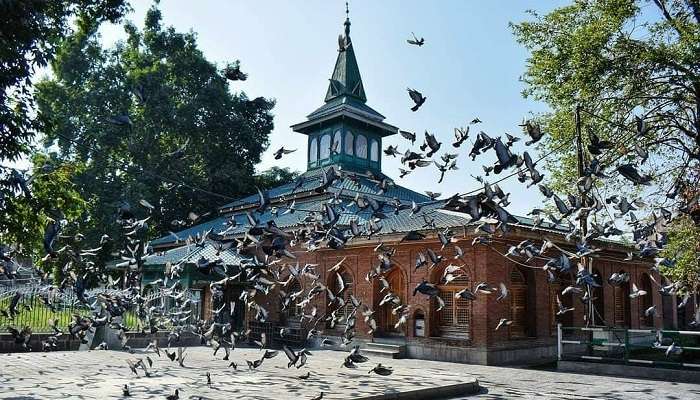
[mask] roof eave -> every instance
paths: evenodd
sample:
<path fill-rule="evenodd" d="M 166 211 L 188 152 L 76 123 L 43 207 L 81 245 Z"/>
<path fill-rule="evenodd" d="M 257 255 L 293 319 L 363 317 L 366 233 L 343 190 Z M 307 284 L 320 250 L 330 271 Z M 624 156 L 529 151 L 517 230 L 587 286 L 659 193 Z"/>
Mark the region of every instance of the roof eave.
<path fill-rule="evenodd" d="M 290 126 L 294 132 L 307 133 L 316 125 L 338 118 L 347 117 L 367 124 L 375 127 L 380 130 L 380 136 L 384 137 L 396 134 L 398 133 L 398 127 L 379 121 L 376 121 L 365 117 L 355 112 L 349 112 L 348 109 L 336 111 L 327 115 Z"/>

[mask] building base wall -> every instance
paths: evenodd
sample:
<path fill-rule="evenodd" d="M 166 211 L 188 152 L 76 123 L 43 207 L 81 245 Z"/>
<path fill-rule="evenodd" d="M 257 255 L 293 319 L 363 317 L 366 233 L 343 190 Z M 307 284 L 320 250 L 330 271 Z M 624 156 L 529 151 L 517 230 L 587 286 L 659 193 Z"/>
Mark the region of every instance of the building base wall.
<path fill-rule="evenodd" d="M 700 382 L 700 371 L 660 368 L 637 366 L 617 364 L 596 363 L 579 361 L 558 361 L 557 371 L 597 375 L 608 375 L 612 376 L 661 380 L 673 382 L 679 382 L 696 383 Z"/>

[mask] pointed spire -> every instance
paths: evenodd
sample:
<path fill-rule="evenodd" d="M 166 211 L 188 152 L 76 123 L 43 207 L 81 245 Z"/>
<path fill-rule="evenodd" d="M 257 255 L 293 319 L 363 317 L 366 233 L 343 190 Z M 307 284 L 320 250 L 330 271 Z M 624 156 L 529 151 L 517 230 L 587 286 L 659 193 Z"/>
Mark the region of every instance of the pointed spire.
<path fill-rule="evenodd" d="M 349 9 L 347 1 L 346 3 L 346 19 L 344 23 L 345 29 L 345 36 L 339 37 L 339 52 L 334 69 L 325 98 L 325 102 L 344 96 L 351 96 L 363 102 L 367 101 L 358 65 L 355 56 L 352 42 L 350 39 L 350 30 Z"/>
<path fill-rule="evenodd" d="M 351 23 L 349 19 L 349 6 L 347 0 L 345 4 L 346 6 L 346 20 L 344 24 L 345 26 L 345 33 L 346 39 L 349 43 L 350 39 L 350 27 Z"/>

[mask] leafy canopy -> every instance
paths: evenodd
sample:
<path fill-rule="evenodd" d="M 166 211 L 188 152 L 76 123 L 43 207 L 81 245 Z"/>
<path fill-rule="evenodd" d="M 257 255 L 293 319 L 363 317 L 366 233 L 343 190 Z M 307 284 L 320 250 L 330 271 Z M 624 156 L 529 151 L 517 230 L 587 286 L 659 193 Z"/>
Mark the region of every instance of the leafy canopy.
<path fill-rule="evenodd" d="M 526 85 L 523 95 L 546 102 L 552 111 L 540 116 L 548 134 L 542 144 L 546 151 L 554 151 L 558 157 L 548 160 L 549 180 L 556 191 L 570 192 L 577 177 L 575 146 L 571 145 L 574 138 L 574 113 L 577 105 L 582 106 L 583 142 L 588 145 L 592 132 L 614 143 L 614 149 L 600 157 L 603 164 L 610 166 L 626 162 L 641 162 L 633 156 L 636 143 L 651 153 L 641 169 L 654 177 L 656 191 L 650 194 L 661 204 L 668 203 L 666 195 L 697 185 L 700 154 L 700 3 L 696 0 L 576 0 L 571 4 L 554 10 L 545 16 L 531 10 L 532 20 L 511 25 L 517 40 L 530 51 L 523 80 Z M 606 186 L 608 193 L 633 190 L 629 181 L 619 180 Z M 639 137 L 633 116 L 640 116 L 646 123 L 646 135 Z"/>
<path fill-rule="evenodd" d="M 74 25 L 82 29 L 88 26 L 94 26 L 104 21 L 118 22 L 129 8 L 126 0 L 22 0 L 22 1 L 0 1 L 0 160 L 15 160 L 25 154 L 29 143 L 36 131 L 35 122 L 32 115 L 33 102 L 31 77 L 36 70 L 46 66 L 53 58 L 64 37 L 72 32 Z"/>
<path fill-rule="evenodd" d="M 103 230 L 116 229 L 114 222 L 117 208 L 125 203 L 136 208 L 142 198 L 155 207 L 148 222 L 151 229 L 161 234 L 175 228 L 172 222 L 186 220 L 190 211 L 200 214 L 212 211 L 217 205 L 255 190 L 254 167 L 268 144 L 268 137 L 273 127 L 271 111 L 274 102 L 263 98 L 249 99 L 243 92 L 232 92 L 227 78 L 198 50 L 195 33 L 182 33 L 161 26 L 161 12 L 154 6 L 148 11 L 142 31 L 129 22 L 125 26 L 127 39 L 111 48 L 102 48 L 94 25 L 78 30 L 60 47 L 52 67 L 55 76 L 37 84 L 39 117 L 46 130 L 45 146 L 57 145 L 60 159 L 81 161 L 86 167 L 74 178 L 79 190 L 93 205 L 92 214 L 96 221 L 94 230 L 84 233 L 93 240 L 99 238 Z"/>

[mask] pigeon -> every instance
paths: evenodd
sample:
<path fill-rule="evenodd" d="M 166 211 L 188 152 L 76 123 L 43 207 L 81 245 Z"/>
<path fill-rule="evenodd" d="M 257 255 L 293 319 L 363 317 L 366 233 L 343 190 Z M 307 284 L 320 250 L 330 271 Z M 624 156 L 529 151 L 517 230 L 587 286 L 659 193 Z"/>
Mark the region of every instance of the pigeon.
<path fill-rule="evenodd" d="M 382 366 L 382 364 L 379 364 L 369 371 L 368 370 L 368 374 L 371 374 L 373 372 L 381 376 L 388 376 L 392 374 L 393 370 L 392 369 L 388 367 Z"/>
<path fill-rule="evenodd" d="M 170 395 L 166 396 L 166 400 L 178 400 L 180 399 L 179 394 L 179 389 L 175 389 L 174 393 Z"/>
<path fill-rule="evenodd" d="M 290 154 L 296 151 L 296 149 L 285 149 L 284 147 L 280 147 L 274 154 L 274 159 L 278 160 L 282 158 L 284 154 Z"/>
<path fill-rule="evenodd" d="M 646 295 L 648 293 L 644 290 L 639 290 L 635 283 L 632 283 L 632 289 L 629 295 L 629 297 L 633 299 L 638 297 Z"/>
<path fill-rule="evenodd" d="M 529 146 L 536 143 L 540 141 L 540 140 L 544 135 L 541 130 L 540 125 L 529 120 L 528 120 L 519 126 L 523 127 L 524 132 L 532 139 L 526 141 L 525 145 Z"/>
<path fill-rule="evenodd" d="M 402 137 L 408 140 L 413 144 L 415 143 L 417 136 L 414 132 L 404 131 L 405 130 L 400 130 L 399 132 Z M 402 159 L 402 163 L 404 162 Z"/>
<path fill-rule="evenodd" d="M 650 185 L 652 178 L 650 175 L 641 175 L 637 169 L 633 164 L 624 164 L 617 167 L 617 171 L 624 177 L 636 185 Z"/>
<path fill-rule="evenodd" d="M 427 98 L 425 97 L 419 92 L 413 89 L 409 88 L 407 90 L 408 92 L 410 97 L 415 104 L 411 109 L 411 110 L 415 112 L 416 111 L 423 105 Z"/>
<path fill-rule="evenodd" d="M 425 42 L 424 38 L 422 36 L 419 40 L 416 36 L 412 31 L 412 33 L 413 39 L 408 39 L 407 42 L 408 43 L 412 45 L 415 45 L 419 47 L 423 46 Z"/>
<path fill-rule="evenodd" d="M 505 318 L 501 318 L 498 323 L 494 330 L 499 330 L 503 325 L 508 326 L 512 324 L 512 321 L 509 320 Z"/>

